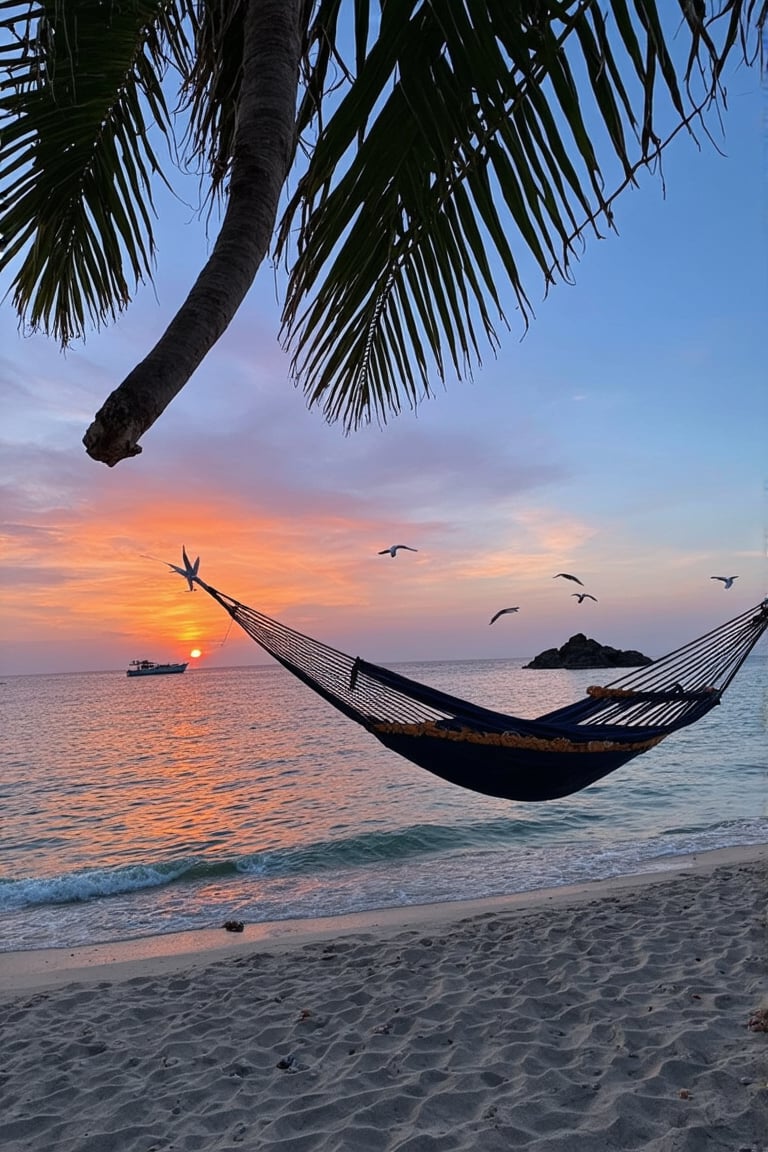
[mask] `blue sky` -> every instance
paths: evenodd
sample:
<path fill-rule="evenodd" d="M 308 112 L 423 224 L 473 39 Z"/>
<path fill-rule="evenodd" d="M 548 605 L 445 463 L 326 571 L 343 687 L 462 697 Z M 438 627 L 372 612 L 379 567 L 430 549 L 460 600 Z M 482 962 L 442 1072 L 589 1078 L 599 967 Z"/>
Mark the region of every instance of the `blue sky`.
<path fill-rule="evenodd" d="M 62 355 L 44 336 L 20 336 L 9 300 L 0 309 L 0 386 L 2 390 L 3 674 L 120 668 L 131 658 L 179 658 L 194 641 L 210 664 L 260 663 L 262 655 L 246 638 L 219 643 L 227 625 L 147 555 L 176 561 L 182 543 L 202 554 L 201 573 L 217 587 L 340 648 L 383 661 L 530 655 L 581 630 L 606 643 L 662 654 L 758 601 L 768 593 L 768 377 L 765 336 L 768 313 L 768 95 L 755 68 L 732 76 L 719 146 L 679 137 L 664 154 L 665 187 L 650 173 L 616 202 L 617 234 L 588 240 L 570 285 L 558 284 L 544 300 L 535 273 L 527 282 L 536 317 L 525 335 L 508 296 L 510 328 L 470 382 L 452 382 L 414 412 L 346 436 L 307 406 L 289 380 L 288 359 L 279 346 L 279 286 L 265 265 L 234 324 L 144 441 L 144 454 L 109 470 L 87 458 L 80 440 L 97 407 L 159 336 L 205 257 L 206 233 L 191 206 L 159 194 L 158 274 L 118 323 Z M 576 572 L 599 601 L 579 606 L 556 571 Z M 393 561 L 376 551 L 401 541 L 419 549 Z M 488 627 L 491 614 L 513 603 L 522 610 Z M 740 575 L 728 593 L 710 575 Z"/>

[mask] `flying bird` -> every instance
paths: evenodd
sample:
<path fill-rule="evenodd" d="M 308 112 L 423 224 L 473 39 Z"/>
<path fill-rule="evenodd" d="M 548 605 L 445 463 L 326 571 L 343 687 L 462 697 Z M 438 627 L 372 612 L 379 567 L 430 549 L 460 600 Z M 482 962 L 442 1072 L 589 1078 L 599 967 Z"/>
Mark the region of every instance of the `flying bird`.
<path fill-rule="evenodd" d="M 402 549 L 416 552 L 419 550 L 406 545 L 399 544 L 397 545 L 393 545 L 377 553 L 381 555 L 389 554 L 394 559 L 398 551 Z"/>
<path fill-rule="evenodd" d="M 591 599 L 597 603 L 597 598 L 590 594 L 586 593 L 573 593 L 572 596 L 577 597 L 580 604 L 587 598 Z"/>
<path fill-rule="evenodd" d="M 580 579 L 573 575 L 565 573 L 557 573 L 553 578 L 561 577 L 571 581 L 575 582 L 583 587 L 583 583 Z"/>
<path fill-rule="evenodd" d="M 197 576 L 200 560 L 199 556 L 193 564 L 189 558 L 184 547 L 182 551 L 184 568 L 169 563 L 168 566 L 174 571 L 186 579 L 189 585 L 189 591 L 194 591 L 194 584 L 197 580 Z"/>
<path fill-rule="evenodd" d="M 491 625 L 501 616 L 508 613 L 515 613 L 519 611 L 519 607 L 511 607 L 498 611 L 492 618 L 489 623 L 489 627 Z"/>
<path fill-rule="evenodd" d="M 715 580 L 722 581 L 726 590 L 732 587 L 733 583 L 739 576 L 731 576 L 727 577 L 721 576 L 712 576 L 711 579 Z"/>

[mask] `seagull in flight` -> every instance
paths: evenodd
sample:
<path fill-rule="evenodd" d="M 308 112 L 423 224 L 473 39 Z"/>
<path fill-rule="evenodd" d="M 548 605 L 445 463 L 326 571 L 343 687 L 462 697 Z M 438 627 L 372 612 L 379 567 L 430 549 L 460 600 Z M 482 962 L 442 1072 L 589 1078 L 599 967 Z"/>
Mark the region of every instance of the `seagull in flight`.
<path fill-rule="evenodd" d="M 721 576 L 712 576 L 711 579 L 715 580 L 722 581 L 725 589 L 729 589 L 732 587 L 733 583 L 739 576 L 731 576 L 727 577 Z"/>
<path fill-rule="evenodd" d="M 200 561 L 200 557 L 197 558 L 193 564 L 190 560 L 186 552 L 184 546 L 182 551 L 184 568 L 168 563 L 169 567 L 188 581 L 190 592 L 194 591 L 194 584 L 198 579 L 197 575 Z"/>
<path fill-rule="evenodd" d="M 556 574 L 553 578 L 561 577 L 571 581 L 575 582 L 583 587 L 583 582 L 575 576 L 570 574 L 561 572 L 561 573 Z"/>
<path fill-rule="evenodd" d="M 572 596 L 577 597 L 580 605 L 586 598 L 591 599 L 597 603 L 597 598 L 590 594 L 586 593 L 573 593 Z"/>
<path fill-rule="evenodd" d="M 384 549 L 377 554 L 382 555 L 388 554 L 393 558 L 395 558 L 398 551 L 402 549 L 417 552 L 418 550 L 407 545 L 397 544 Z"/>
<path fill-rule="evenodd" d="M 489 627 L 491 625 L 501 616 L 508 613 L 515 613 L 519 611 L 519 607 L 511 607 L 498 611 L 491 619 L 489 623 Z"/>

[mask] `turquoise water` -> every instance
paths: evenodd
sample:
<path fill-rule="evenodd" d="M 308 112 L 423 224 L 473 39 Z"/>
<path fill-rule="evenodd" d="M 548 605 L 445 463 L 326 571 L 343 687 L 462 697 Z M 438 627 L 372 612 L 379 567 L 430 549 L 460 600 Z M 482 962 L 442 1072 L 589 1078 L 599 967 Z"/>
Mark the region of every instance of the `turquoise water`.
<path fill-rule="evenodd" d="M 0 807 L 0 950 L 103 942 L 219 925 L 230 917 L 252 922 L 337 915 L 377 908 L 499 895 L 660 868 L 662 857 L 724 846 L 768 842 L 768 658 L 761 651 L 746 662 L 718 710 L 573 798 L 528 805 L 485 797 L 452 786 L 399 758 L 276 666 L 189 671 L 182 676 L 133 680 L 121 672 L 7 678 L 0 686 Z M 614 679 L 612 673 L 525 670 L 522 659 L 400 665 L 408 676 L 481 704 L 525 717 L 540 714 L 580 698 L 588 684 Z"/>

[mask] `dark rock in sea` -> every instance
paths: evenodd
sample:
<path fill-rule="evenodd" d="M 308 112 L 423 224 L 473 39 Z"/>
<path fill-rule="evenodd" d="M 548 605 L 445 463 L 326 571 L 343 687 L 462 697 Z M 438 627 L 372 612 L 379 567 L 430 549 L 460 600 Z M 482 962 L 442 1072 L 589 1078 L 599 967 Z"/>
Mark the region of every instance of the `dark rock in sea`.
<path fill-rule="evenodd" d="M 572 636 L 560 649 L 552 648 L 544 651 L 523 667 L 534 669 L 569 669 L 638 667 L 653 663 L 650 658 L 635 650 L 621 650 L 604 645 L 579 633 Z"/>

